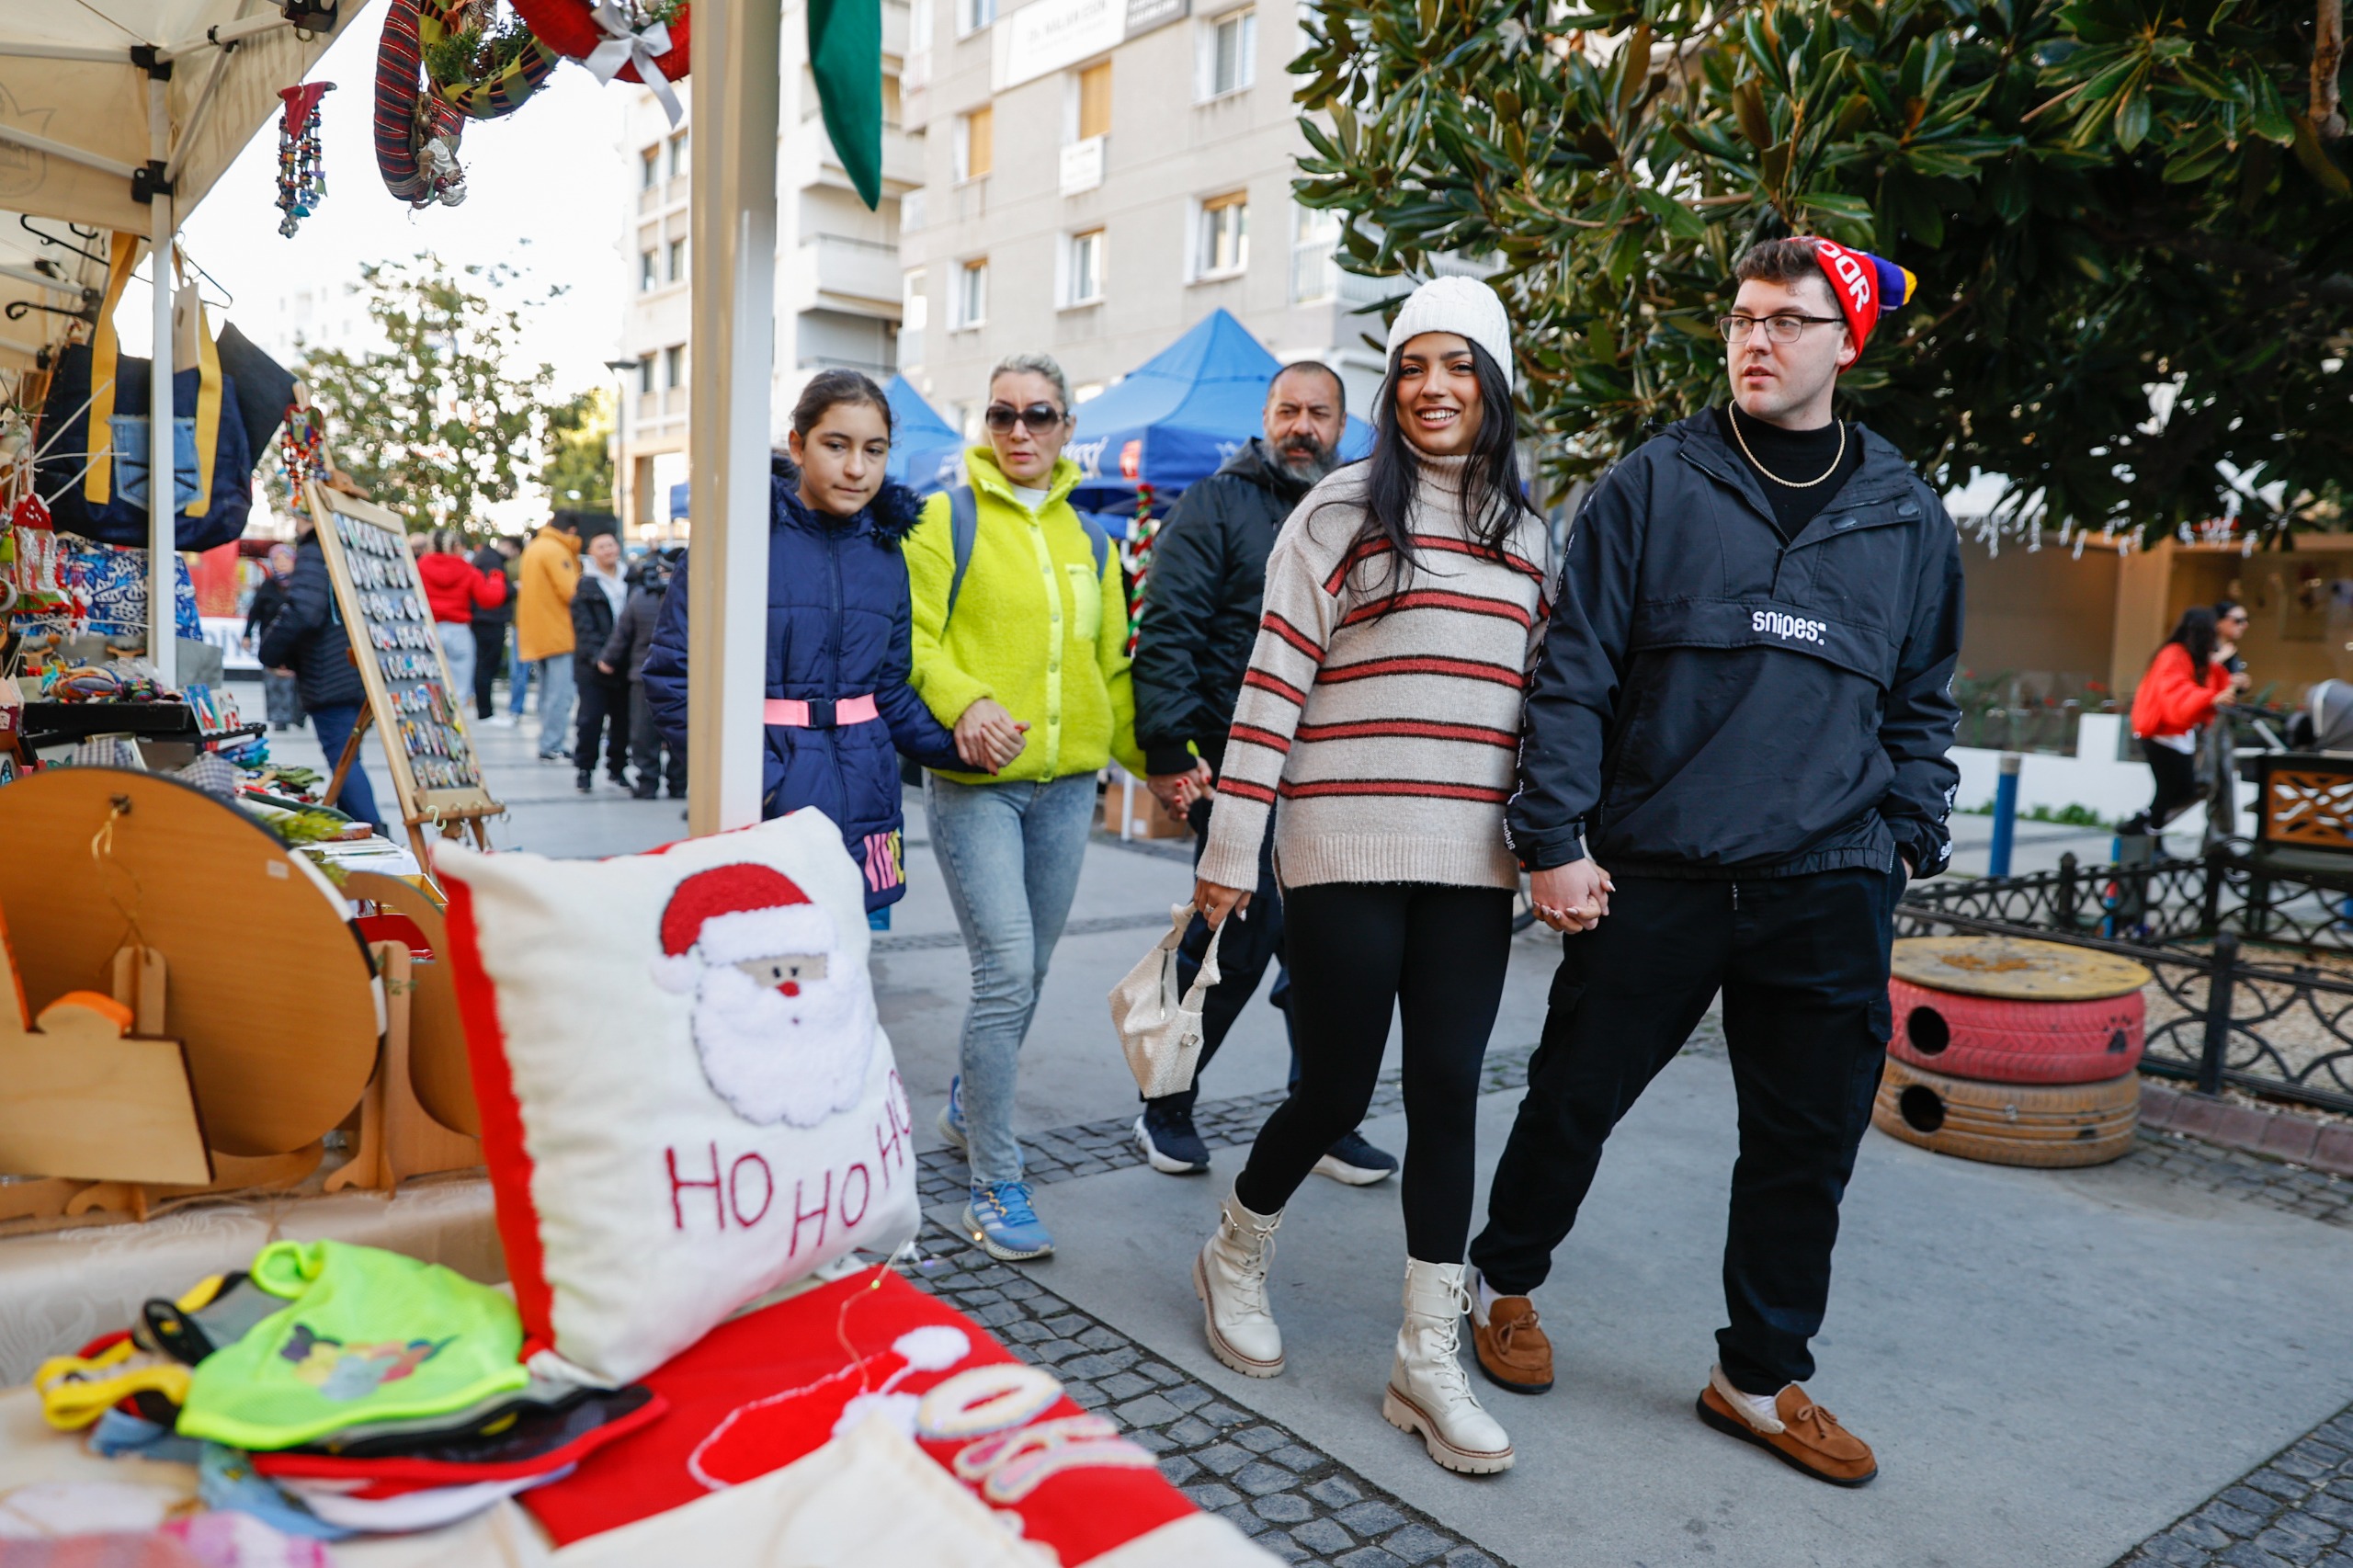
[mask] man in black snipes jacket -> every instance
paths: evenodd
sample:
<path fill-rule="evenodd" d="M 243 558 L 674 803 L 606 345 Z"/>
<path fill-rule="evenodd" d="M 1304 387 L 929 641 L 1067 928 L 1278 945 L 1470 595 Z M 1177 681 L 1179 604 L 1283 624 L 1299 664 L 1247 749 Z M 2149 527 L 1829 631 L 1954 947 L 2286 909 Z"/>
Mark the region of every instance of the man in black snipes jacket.
<path fill-rule="evenodd" d="M 1202 766 L 1217 770 L 1260 623 L 1267 558 L 1284 522 L 1314 483 L 1334 468 L 1346 421 L 1345 394 L 1337 375 L 1319 362 L 1284 366 L 1269 385 L 1261 438 L 1253 439 L 1211 475 L 1188 486 L 1160 532 L 1148 577 L 1132 667 L 1138 743 L 1145 752 L 1152 790 L 1172 812 L 1186 815 L 1196 835 L 1196 860 L 1206 842 L 1213 798 L 1200 790 Z M 1273 876 L 1271 818 L 1248 918 L 1229 924 L 1219 948 L 1220 983 L 1205 998 L 1199 1071 L 1206 1068 L 1271 963 L 1280 968 L 1282 927 L 1280 895 Z M 1134 1134 L 1151 1166 L 1169 1175 L 1208 1172 L 1209 1152 L 1191 1121 L 1198 1086 L 1146 1103 Z M 1347 1185 L 1371 1186 L 1395 1172 L 1399 1162 L 1352 1131 L 1335 1143 L 1314 1168 Z M 1210 938 L 1207 924 L 1197 915 L 1179 950 L 1180 979 L 1189 987 Z M 1268 1000 L 1285 1008 L 1288 978 L 1279 976 Z"/>
<path fill-rule="evenodd" d="M 1579 514 L 1527 712 L 1520 784 L 1506 820 L 1541 919 L 1568 934 L 1526 1096 L 1492 1185 L 1488 1225 L 1469 1250 L 1480 1277 L 1472 1316 L 1480 1366 L 1492 1381 L 1530 1394 L 1552 1386 L 1552 1353 L 1528 1299 L 1574 1224 L 1609 1132 L 1721 994 L 1740 1120 L 1723 1272 L 1729 1318 L 1699 1404 L 1701 1419 L 1825 1482 L 1858 1486 L 1877 1473 L 1871 1450 L 1807 1396 L 1842 1199 L 1884 1062 L 1893 913 L 1907 878 L 1947 866 L 1957 709 L 1949 691 L 1961 630 L 1961 574 L 1954 529 L 1936 494 L 1880 436 L 1833 416 L 1833 389 L 1880 319 L 1910 298 L 1912 275 L 1876 257 L 1810 238 L 1761 243 L 1739 259 L 1737 300 L 1722 322 L 1733 398 L 1645 443 L 1599 483 Z"/>

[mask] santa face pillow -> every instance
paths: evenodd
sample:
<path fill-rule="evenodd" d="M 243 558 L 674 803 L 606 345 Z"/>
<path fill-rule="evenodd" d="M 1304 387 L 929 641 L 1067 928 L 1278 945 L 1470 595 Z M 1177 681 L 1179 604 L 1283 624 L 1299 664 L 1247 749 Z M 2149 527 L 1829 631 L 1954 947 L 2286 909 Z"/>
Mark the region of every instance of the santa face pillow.
<path fill-rule="evenodd" d="M 594 862 L 440 848 L 436 867 L 449 893 L 452 959 L 503 1241 L 534 1369 L 590 1382 L 630 1382 L 695 1341 L 746 1301 L 858 1250 L 888 1255 L 918 1225 L 911 1114 L 870 988 L 862 877 L 827 818 L 806 810 L 754 828 L 686 842 L 652 854 Z"/>

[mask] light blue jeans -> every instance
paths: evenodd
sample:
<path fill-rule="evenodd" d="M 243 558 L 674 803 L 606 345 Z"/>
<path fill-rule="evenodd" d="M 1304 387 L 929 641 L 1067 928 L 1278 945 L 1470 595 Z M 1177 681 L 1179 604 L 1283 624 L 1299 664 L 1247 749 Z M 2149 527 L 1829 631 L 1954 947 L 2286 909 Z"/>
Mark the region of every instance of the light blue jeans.
<path fill-rule="evenodd" d="M 570 651 L 533 662 L 530 667 L 540 692 L 540 733 L 539 747 L 540 756 L 570 756 L 574 749 L 572 721 L 575 687 L 574 655 Z"/>
<path fill-rule="evenodd" d="M 968 949 L 972 992 L 960 1042 L 962 1108 L 970 1140 L 972 1179 L 977 1183 L 1018 1180 L 1023 1158 L 1013 1127 L 1018 1056 L 1075 892 L 1096 804 L 1096 777 L 1080 773 L 1051 781 L 963 785 L 926 774 L 927 830 Z"/>
<path fill-rule="evenodd" d="M 473 629 L 470 622 L 436 621 L 435 628 L 449 674 L 451 685 L 449 694 L 452 707 L 462 709 L 469 700 L 473 690 L 477 648 Z"/>

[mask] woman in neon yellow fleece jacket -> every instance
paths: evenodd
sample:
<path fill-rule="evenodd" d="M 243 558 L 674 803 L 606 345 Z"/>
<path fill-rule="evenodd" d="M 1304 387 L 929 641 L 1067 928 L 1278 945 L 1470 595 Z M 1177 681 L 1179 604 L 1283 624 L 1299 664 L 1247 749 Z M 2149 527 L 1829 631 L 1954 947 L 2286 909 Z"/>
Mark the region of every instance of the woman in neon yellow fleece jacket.
<path fill-rule="evenodd" d="M 988 441 L 965 456 L 978 517 L 969 562 L 949 613 L 955 565 L 949 495 L 934 495 L 904 548 L 912 597 L 912 686 L 941 723 L 990 739 L 1001 762 L 996 775 L 929 773 L 926 810 L 930 837 L 969 951 L 972 991 L 960 1041 L 960 1070 L 938 1125 L 972 1167 L 965 1229 L 997 1258 L 1021 1261 L 1051 1254 L 1053 1240 L 1034 1211 L 1012 1122 L 1018 1054 L 1076 887 L 1094 812 L 1097 772 L 1114 756 L 1140 776 L 1145 769 L 1134 740 L 1126 604 L 1116 551 L 1104 550 L 1099 566 L 1090 529 L 1067 501 L 1080 472 L 1060 454 L 1073 429 L 1067 380 L 1051 358 L 1026 354 L 1001 362 L 989 378 Z"/>

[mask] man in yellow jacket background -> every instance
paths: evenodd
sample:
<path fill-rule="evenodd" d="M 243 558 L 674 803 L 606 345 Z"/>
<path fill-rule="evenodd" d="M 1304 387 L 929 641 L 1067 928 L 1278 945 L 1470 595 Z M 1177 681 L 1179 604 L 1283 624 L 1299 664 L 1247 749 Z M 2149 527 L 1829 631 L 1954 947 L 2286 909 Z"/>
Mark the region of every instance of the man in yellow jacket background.
<path fill-rule="evenodd" d="M 577 517 L 560 512 L 527 544 L 520 560 L 515 616 L 518 653 L 540 691 L 540 734 L 538 752 L 542 762 L 566 758 L 574 690 L 573 658 L 575 639 L 569 609 L 581 573 L 579 559 L 583 547 Z"/>

